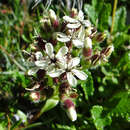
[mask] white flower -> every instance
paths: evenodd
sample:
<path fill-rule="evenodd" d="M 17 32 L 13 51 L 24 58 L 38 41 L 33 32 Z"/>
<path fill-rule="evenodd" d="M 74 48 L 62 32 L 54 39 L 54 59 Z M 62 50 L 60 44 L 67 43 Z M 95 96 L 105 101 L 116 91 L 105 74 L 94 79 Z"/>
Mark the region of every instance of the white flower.
<path fill-rule="evenodd" d="M 35 66 L 34 67 L 28 70 L 28 75 L 34 75 L 36 73 L 38 73 L 36 72 L 40 69 L 44 69 L 45 70 L 48 66 L 49 62 L 50 62 L 48 58 L 44 57 L 43 56 L 42 52 L 39 51 L 35 53 L 36 62 L 35 60 L 34 63 Z"/>
<path fill-rule="evenodd" d="M 76 58 L 73 58 L 69 61 L 68 66 L 67 70 L 68 69 L 67 75 L 67 79 L 70 85 L 72 86 L 76 86 L 77 84 L 77 80 L 74 76 L 74 75 L 80 79 L 81 80 L 86 80 L 88 76 L 82 71 L 79 70 L 75 68 L 75 67 L 79 65 L 80 61 L 80 58 L 78 57 L 74 57 Z"/>
<path fill-rule="evenodd" d="M 50 73 L 49 75 L 52 77 L 54 76 L 52 75 L 59 75 L 59 77 L 62 73 L 66 72 L 67 78 L 68 81 L 71 86 L 76 86 L 77 84 L 77 79 L 73 76 L 75 75 L 76 76 L 81 80 L 86 80 L 88 76 L 83 72 L 77 69 L 76 70 L 76 66 L 78 66 L 80 62 L 80 58 L 78 57 L 74 57 L 76 58 L 72 58 L 69 62 L 68 64 L 67 61 L 67 60 L 63 58 L 62 59 L 60 63 L 61 64 L 57 64 L 62 68 L 57 71 L 55 71 L 55 70 Z"/>
<path fill-rule="evenodd" d="M 55 56 L 54 51 L 54 49 L 52 44 L 51 43 L 47 43 L 45 46 L 45 52 L 47 56 L 44 56 L 44 58 L 41 52 L 38 52 L 34 55 L 36 55 L 36 59 L 35 63 L 36 67 L 33 68 L 28 71 L 28 74 L 31 75 L 36 73 L 39 69 L 43 69 L 46 70 L 46 74 L 52 77 L 58 77 L 62 72 L 63 74 L 63 70 L 56 67 L 57 65 L 57 64 L 61 67 L 63 63 L 64 60 L 62 59 L 65 59 L 65 56 L 68 52 L 68 48 L 65 46 L 61 47 Z"/>
<path fill-rule="evenodd" d="M 67 28 L 74 29 L 78 28 L 82 25 L 85 25 L 83 26 L 87 27 L 91 26 L 91 24 L 89 20 L 84 20 L 84 15 L 82 11 L 80 10 L 77 17 L 75 18 L 77 19 L 72 18 L 69 16 L 64 16 L 63 18 L 68 24 L 67 23 Z"/>
<path fill-rule="evenodd" d="M 81 27 L 77 32 L 73 32 L 73 31 L 69 34 L 71 35 L 67 35 L 63 33 L 58 32 L 57 35 L 57 39 L 58 41 L 67 43 L 68 42 L 72 42 L 72 43 L 75 47 L 80 48 L 84 47 L 84 35 L 85 37 L 84 29 Z"/>

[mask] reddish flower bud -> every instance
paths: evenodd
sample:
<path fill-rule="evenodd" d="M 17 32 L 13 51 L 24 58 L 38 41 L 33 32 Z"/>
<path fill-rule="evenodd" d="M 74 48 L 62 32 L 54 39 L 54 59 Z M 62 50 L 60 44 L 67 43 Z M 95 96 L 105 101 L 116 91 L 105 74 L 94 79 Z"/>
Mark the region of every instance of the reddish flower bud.
<path fill-rule="evenodd" d="M 70 16 L 73 18 L 77 16 L 78 14 L 78 12 L 76 8 L 72 8 Z"/>
<path fill-rule="evenodd" d="M 59 25 L 59 21 L 58 20 L 54 20 L 53 23 L 52 23 L 54 28 L 57 28 Z"/>
<path fill-rule="evenodd" d="M 64 109 L 65 107 L 68 117 L 73 121 L 75 121 L 77 118 L 77 113 L 76 112 L 74 103 L 69 99 L 65 99 L 63 103 L 64 105 Z"/>
<path fill-rule="evenodd" d="M 41 95 L 40 97 L 40 92 L 31 92 L 30 97 L 34 102 L 39 102 Z"/>
<path fill-rule="evenodd" d="M 84 48 L 83 50 L 83 54 L 88 60 L 92 55 L 92 49 L 90 48 L 86 48 L 88 49 Z"/>

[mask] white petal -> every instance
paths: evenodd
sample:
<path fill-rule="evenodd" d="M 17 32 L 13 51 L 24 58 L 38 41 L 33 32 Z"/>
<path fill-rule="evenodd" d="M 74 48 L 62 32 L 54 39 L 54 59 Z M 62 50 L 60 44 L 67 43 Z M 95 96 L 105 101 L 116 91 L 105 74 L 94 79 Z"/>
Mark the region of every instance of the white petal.
<path fill-rule="evenodd" d="M 71 29 L 75 29 L 80 27 L 81 25 L 78 21 L 78 23 L 69 24 L 71 23 L 67 24 L 67 28 Z"/>
<path fill-rule="evenodd" d="M 92 48 L 92 42 L 91 38 L 87 37 L 84 42 L 85 48 Z"/>
<path fill-rule="evenodd" d="M 67 79 L 70 85 L 72 86 L 76 86 L 77 85 L 77 81 L 75 77 L 73 76 L 71 72 L 68 72 L 67 75 Z"/>
<path fill-rule="evenodd" d="M 53 78 L 58 77 L 64 72 L 62 69 L 58 69 L 47 73 L 49 76 Z"/>
<path fill-rule="evenodd" d="M 55 70 L 55 64 L 53 63 L 49 65 L 48 65 L 45 70 L 49 73 L 50 72 L 51 72 Z"/>
<path fill-rule="evenodd" d="M 63 58 L 64 59 L 59 59 L 61 60 L 57 61 L 57 65 L 62 69 L 66 69 L 67 68 L 67 64 L 65 59 Z"/>
<path fill-rule="evenodd" d="M 36 84 L 31 88 L 25 88 L 26 90 L 31 91 L 32 91 L 39 88 L 40 86 L 40 84 Z"/>
<path fill-rule="evenodd" d="M 80 80 L 86 80 L 88 76 L 83 72 L 76 69 L 74 69 L 70 71 L 75 74 Z"/>
<path fill-rule="evenodd" d="M 54 49 L 52 44 L 50 43 L 46 43 L 45 47 L 46 51 L 46 52 L 49 56 L 50 57 L 54 57 L 54 52 L 53 54 Z"/>
<path fill-rule="evenodd" d="M 84 41 L 85 33 L 85 28 L 82 26 L 81 26 L 78 32 L 78 39 L 81 39 L 79 40 Z"/>
<path fill-rule="evenodd" d="M 47 62 L 43 60 L 38 60 L 40 61 L 36 61 L 35 64 L 36 66 L 41 67 L 44 69 L 44 67 L 45 69 L 48 64 Z"/>
<path fill-rule="evenodd" d="M 27 75 L 34 75 L 36 73 L 38 73 L 36 72 L 40 69 L 38 67 L 34 67 L 34 68 L 29 69 L 27 73 L 29 74 Z"/>
<path fill-rule="evenodd" d="M 85 44 L 81 41 L 77 39 L 76 40 L 72 40 L 72 42 L 74 45 L 75 46 L 78 48 L 82 48 L 84 45 Z"/>
<path fill-rule="evenodd" d="M 35 53 L 36 60 L 38 60 L 42 59 L 43 56 L 41 52 L 39 51 Z"/>
<path fill-rule="evenodd" d="M 66 42 L 70 41 L 70 37 L 69 37 L 63 33 L 57 33 L 57 40 L 61 42 Z"/>
<path fill-rule="evenodd" d="M 72 58 L 68 64 L 68 69 L 70 69 L 76 66 L 80 63 L 80 58 L 78 57 L 74 57 L 76 58 Z"/>
<path fill-rule="evenodd" d="M 85 26 L 86 27 L 90 27 L 91 26 L 91 22 L 89 20 L 85 20 L 82 22 Z"/>
<path fill-rule="evenodd" d="M 78 17 L 78 20 L 83 21 L 84 19 L 84 13 L 80 10 L 77 17 Z"/>
<path fill-rule="evenodd" d="M 71 23 L 75 23 L 79 21 L 68 16 L 64 16 L 63 19 L 67 22 Z"/>
<path fill-rule="evenodd" d="M 89 26 L 91 27 L 88 27 L 85 31 L 86 35 L 88 35 L 88 36 L 92 34 L 92 31 L 93 27 Z"/>
<path fill-rule="evenodd" d="M 56 55 L 57 60 L 58 59 L 64 57 L 68 52 L 68 48 L 66 46 L 62 46 L 64 47 L 61 47 Z"/>

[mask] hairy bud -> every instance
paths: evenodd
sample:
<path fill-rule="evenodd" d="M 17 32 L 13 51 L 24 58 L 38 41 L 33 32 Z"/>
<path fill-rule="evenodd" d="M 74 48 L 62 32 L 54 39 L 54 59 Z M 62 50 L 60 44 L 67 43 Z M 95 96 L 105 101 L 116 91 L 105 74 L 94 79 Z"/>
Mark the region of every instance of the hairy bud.
<path fill-rule="evenodd" d="M 65 99 L 63 103 L 64 107 L 66 110 L 66 112 L 68 116 L 72 121 L 76 121 L 77 119 L 77 113 L 76 112 L 74 103 L 69 99 Z"/>
<path fill-rule="evenodd" d="M 106 37 L 106 33 L 98 33 L 95 37 L 94 39 L 98 42 L 103 42 Z"/>
<path fill-rule="evenodd" d="M 101 52 L 101 54 L 103 54 L 107 57 L 109 57 L 114 50 L 114 46 L 113 45 L 109 45 L 108 47 L 103 49 Z"/>

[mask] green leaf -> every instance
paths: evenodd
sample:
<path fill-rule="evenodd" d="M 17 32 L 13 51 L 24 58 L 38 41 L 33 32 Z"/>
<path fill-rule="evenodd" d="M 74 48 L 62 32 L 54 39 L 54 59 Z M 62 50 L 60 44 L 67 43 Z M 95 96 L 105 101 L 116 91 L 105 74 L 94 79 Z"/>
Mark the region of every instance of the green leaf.
<path fill-rule="evenodd" d="M 5 129 L 1 123 L 0 126 L 0 130 L 5 130 Z"/>
<path fill-rule="evenodd" d="M 98 17 L 96 12 L 93 6 L 89 5 L 90 4 L 85 4 L 84 9 L 85 12 L 88 16 L 94 25 L 96 25 L 96 22 Z"/>
<path fill-rule="evenodd" d="M 96 105 L 92 107 L 91 112 L 92 117 L 95 125 L 98 130 L 103 130 L 104 127 L 108 125 L 110 125 L 112 120 L 111 121 L 111 117 L 106 115 L 107 116 L 102 116 L 103 112 L 103 107 L 101 106 Z"/>
<path fill-rule="evenodd" d="M 25 36 L 23 33 L 22 38 L 25 42 L 30 43 L 30 39 L 29 41 L 26 36 Z"/>
<path fill-rule="evenodd" d="M 102 31 L 107 30 L 109 27 L 109 18 L 111 14 L 111 4 L 104 4 L 100 14 L 99 15 L 99 21 L 98 28 Z"/>
<path fill-rule="evenodd" d="M 126 21 L 126 8 L 124 7 L 120 7 L 116 12 L 115 16 L 114 27 L 113 31 L 115 32 L 119 32 L 124 30 Z"/>
<path fill-rule="evenodd" d="M 119 47 L 121 47 L 124 43 L 125 45 L 125 42 L 130 40 L 130 36 L 127 34 L 123 32 L 119 32 L 121 33 L 116 33 L 114 36 L 114 40 L 113 41 L 115 49 L 119 49 Z"/>
<path fill-rule="evenodd" d="M 104 1 L 105 0 L 92 0 L 92 5 L 94 8 L 97 14 L 99 14 L 101 11 L 103 7 Z"/>
<path fill-rule="evenodd" d="M 19 111 L 18 109 L 17 114 L 20 118 L 22 121 L 23 122 L 27 122 L 27 117 L 20 109 Z"/>
<path fill-rule="evenodd" d="M 59 102 L 59 98 L 58 94 L 59 96 L 58 92 L 58 88 L 57 90 L 58 86 L 57 88 L 55 87 L 54 86 L 55 91 L 52 97 L 48 99 L 42 108 L 40 112 L 40 115 L 49 110 L 55 107 Z"/>
<path fill-rule="evenodd" d="M 130 93 L 126 91 L 122 91 L 124 92 L 119 92 L 114 95 L 109 101 L 108 104 L 110 105 L 108 107 L 110 108 L 111 106 L 111 112 L 108 114 L 113 115 L 117 115 L 115 116 L 119 115 L 117 116 L 127 117 L 127 115 L 130 115 Z"/>
<path fill-rule="evenodd" d="M 123 55 L 117 65 L 117 68 L 120 70 L 124 71 L 126 75 L 127 74 L 130 75 L 130 50 L 128 53 L 127 51 L 124 55 L 124 57 Z"/>
<path fill-rule="evenodd" d="M 41 114 L 55 107 L 59 102 L 58 97 L 56 95 L 55 97 L 48 99 L 43 107 L 40 112 L 40 114 Z"/>
<path fill-rule="evenodd" d="M 93 79 L 91 73 L 92 72 L 87 71 L 86 73 L 88 76 L 87 80 L 85 81 L 87 82 L 83 81 L 81 82 L 81 86 L 83 90 L 85 95 L 85 99 L 88 100 L 88 97 L 93 95 L 94 93 Z"/>

